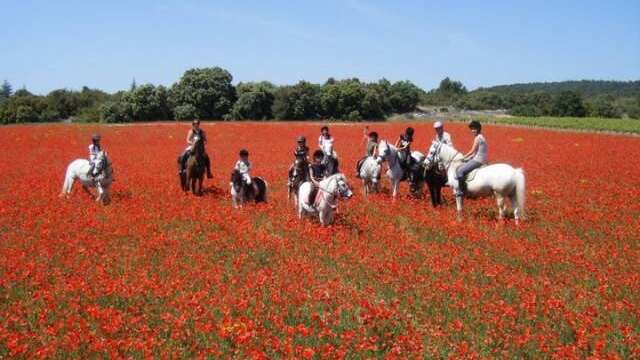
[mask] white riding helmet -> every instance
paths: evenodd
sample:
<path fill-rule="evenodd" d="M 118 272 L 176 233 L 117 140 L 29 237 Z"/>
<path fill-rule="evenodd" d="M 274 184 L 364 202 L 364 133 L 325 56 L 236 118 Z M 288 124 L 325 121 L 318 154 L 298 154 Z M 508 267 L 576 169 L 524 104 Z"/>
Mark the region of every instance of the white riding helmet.
<path fill-rule="evenodd" d="M 433 126 L 435 128 L 439 128 L 443 126 L 443 125 L 441 121 L 436 121 Z"/>

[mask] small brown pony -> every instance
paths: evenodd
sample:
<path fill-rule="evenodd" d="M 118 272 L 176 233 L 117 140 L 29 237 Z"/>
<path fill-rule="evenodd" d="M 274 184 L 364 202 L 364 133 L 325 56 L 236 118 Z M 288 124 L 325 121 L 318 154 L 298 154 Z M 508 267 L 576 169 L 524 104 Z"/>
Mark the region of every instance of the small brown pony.
<path fill-rule="evenodd" d="M 186 163 L 186 171 L 181 176 L 181 184 L 184 192 L 191 190 L 194 195 L 202 195 L 203 186 L 203 182 L 205 171 L 204 142 L 202 138 L 196 135 L 192 149 Z"/>

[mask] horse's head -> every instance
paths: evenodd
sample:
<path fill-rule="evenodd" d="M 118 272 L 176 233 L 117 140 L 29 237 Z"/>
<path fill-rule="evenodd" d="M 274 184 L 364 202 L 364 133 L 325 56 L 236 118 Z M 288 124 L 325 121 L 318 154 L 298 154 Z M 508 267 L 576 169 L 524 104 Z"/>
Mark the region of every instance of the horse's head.
<path fill-rule="evenodd" d="M 231 177 L 231 181 L 232 185 L 238 192 L 243 183 L 243 179 L 242 175 L 239 170 L 235 169 L 232 172 Z"/>
<path fill-rule="evenodd" d="M 204 152 L 204 139 L 199 135 L 195 135 L 193 139 L 193 151 L 197 154 L 203 154 Z"/>
<path fill-rule="evenodd" d="M 424 164 L 426 169 L 430 169 L 436 164 L 440 161 L 440 152 L 442 143 L 441 143 L 437 141 L 433 141 L 429 149 L 425 159 Z"/>
<path fill-rule="evenodd" d="M 350 198 L 354 195 L 346 180 L 345 176 L 342 174 L 337 174 L 336 177 L 337 190 L 341 197 L 346 198 Z"/>
<path fill-rule="evenodd" d="M 390 154 L 391 149 L 387 141 L 385 140 L 381 140 L 378 145 L 378 152 L 379 156 L 386 159 Z"/>

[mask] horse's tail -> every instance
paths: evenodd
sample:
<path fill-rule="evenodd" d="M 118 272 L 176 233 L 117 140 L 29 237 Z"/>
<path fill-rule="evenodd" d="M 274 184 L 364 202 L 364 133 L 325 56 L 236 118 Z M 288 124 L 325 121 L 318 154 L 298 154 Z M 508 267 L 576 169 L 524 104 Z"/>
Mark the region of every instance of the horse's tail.
<path fill-rule="evenodd" d="M 525 177 L 523 169 L 517 168 L 515 171 L 516 184 L 515 185 L 515 195 L 514 199 L 516 204 L 513 204 L 514 210 L 519 217 L 524 219 L 525 215 L 525 200 L 526 196 L 525 185 Z"/>
<path fill-rule="evenodd" d="M 67 194 L 71 193 L 72 187 L 74 182 L 74 178 L 72 172 L 71 165 L 69 165 L 65 173 L 65 177 L 62 188 L 61 193 L 63 194 Z"/>
<path fill-rule="evenodd" d="M 255 201 L 258 202 L 266 202 L 267 200 L 267 182 L 261 178 L 259 177 L 254 177 L 253 180 L 256 184 L 258 189 L 258 193 L 256 194 Z"/>

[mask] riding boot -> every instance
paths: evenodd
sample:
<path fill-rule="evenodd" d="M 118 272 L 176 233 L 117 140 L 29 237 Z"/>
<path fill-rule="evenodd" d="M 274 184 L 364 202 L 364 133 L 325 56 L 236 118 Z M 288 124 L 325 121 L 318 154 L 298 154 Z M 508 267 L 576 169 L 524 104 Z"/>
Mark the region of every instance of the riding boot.
<path fill-rule="evenodd" d="M 458 178 L 458 191 L 455 196 L 459 196 L 464 197 L 466 193 L 466 181 L 465 177 L 461 177 L 463 178 Z"/>
<path fill-rule="evenodd" d="M 211 172 L 211 164 L 210 159 L 207 154 L 204 157 L 205 167 L 206 165 L 207 178 L 209 179 L 213 178 L 213 176 Z"/>
<path fill-rule="evenodd" d="M 90 167 L 86 175 L 90 178 L 94 178 L 93 172 L 95 168 L 95 164 L 91 162 Z"/>

